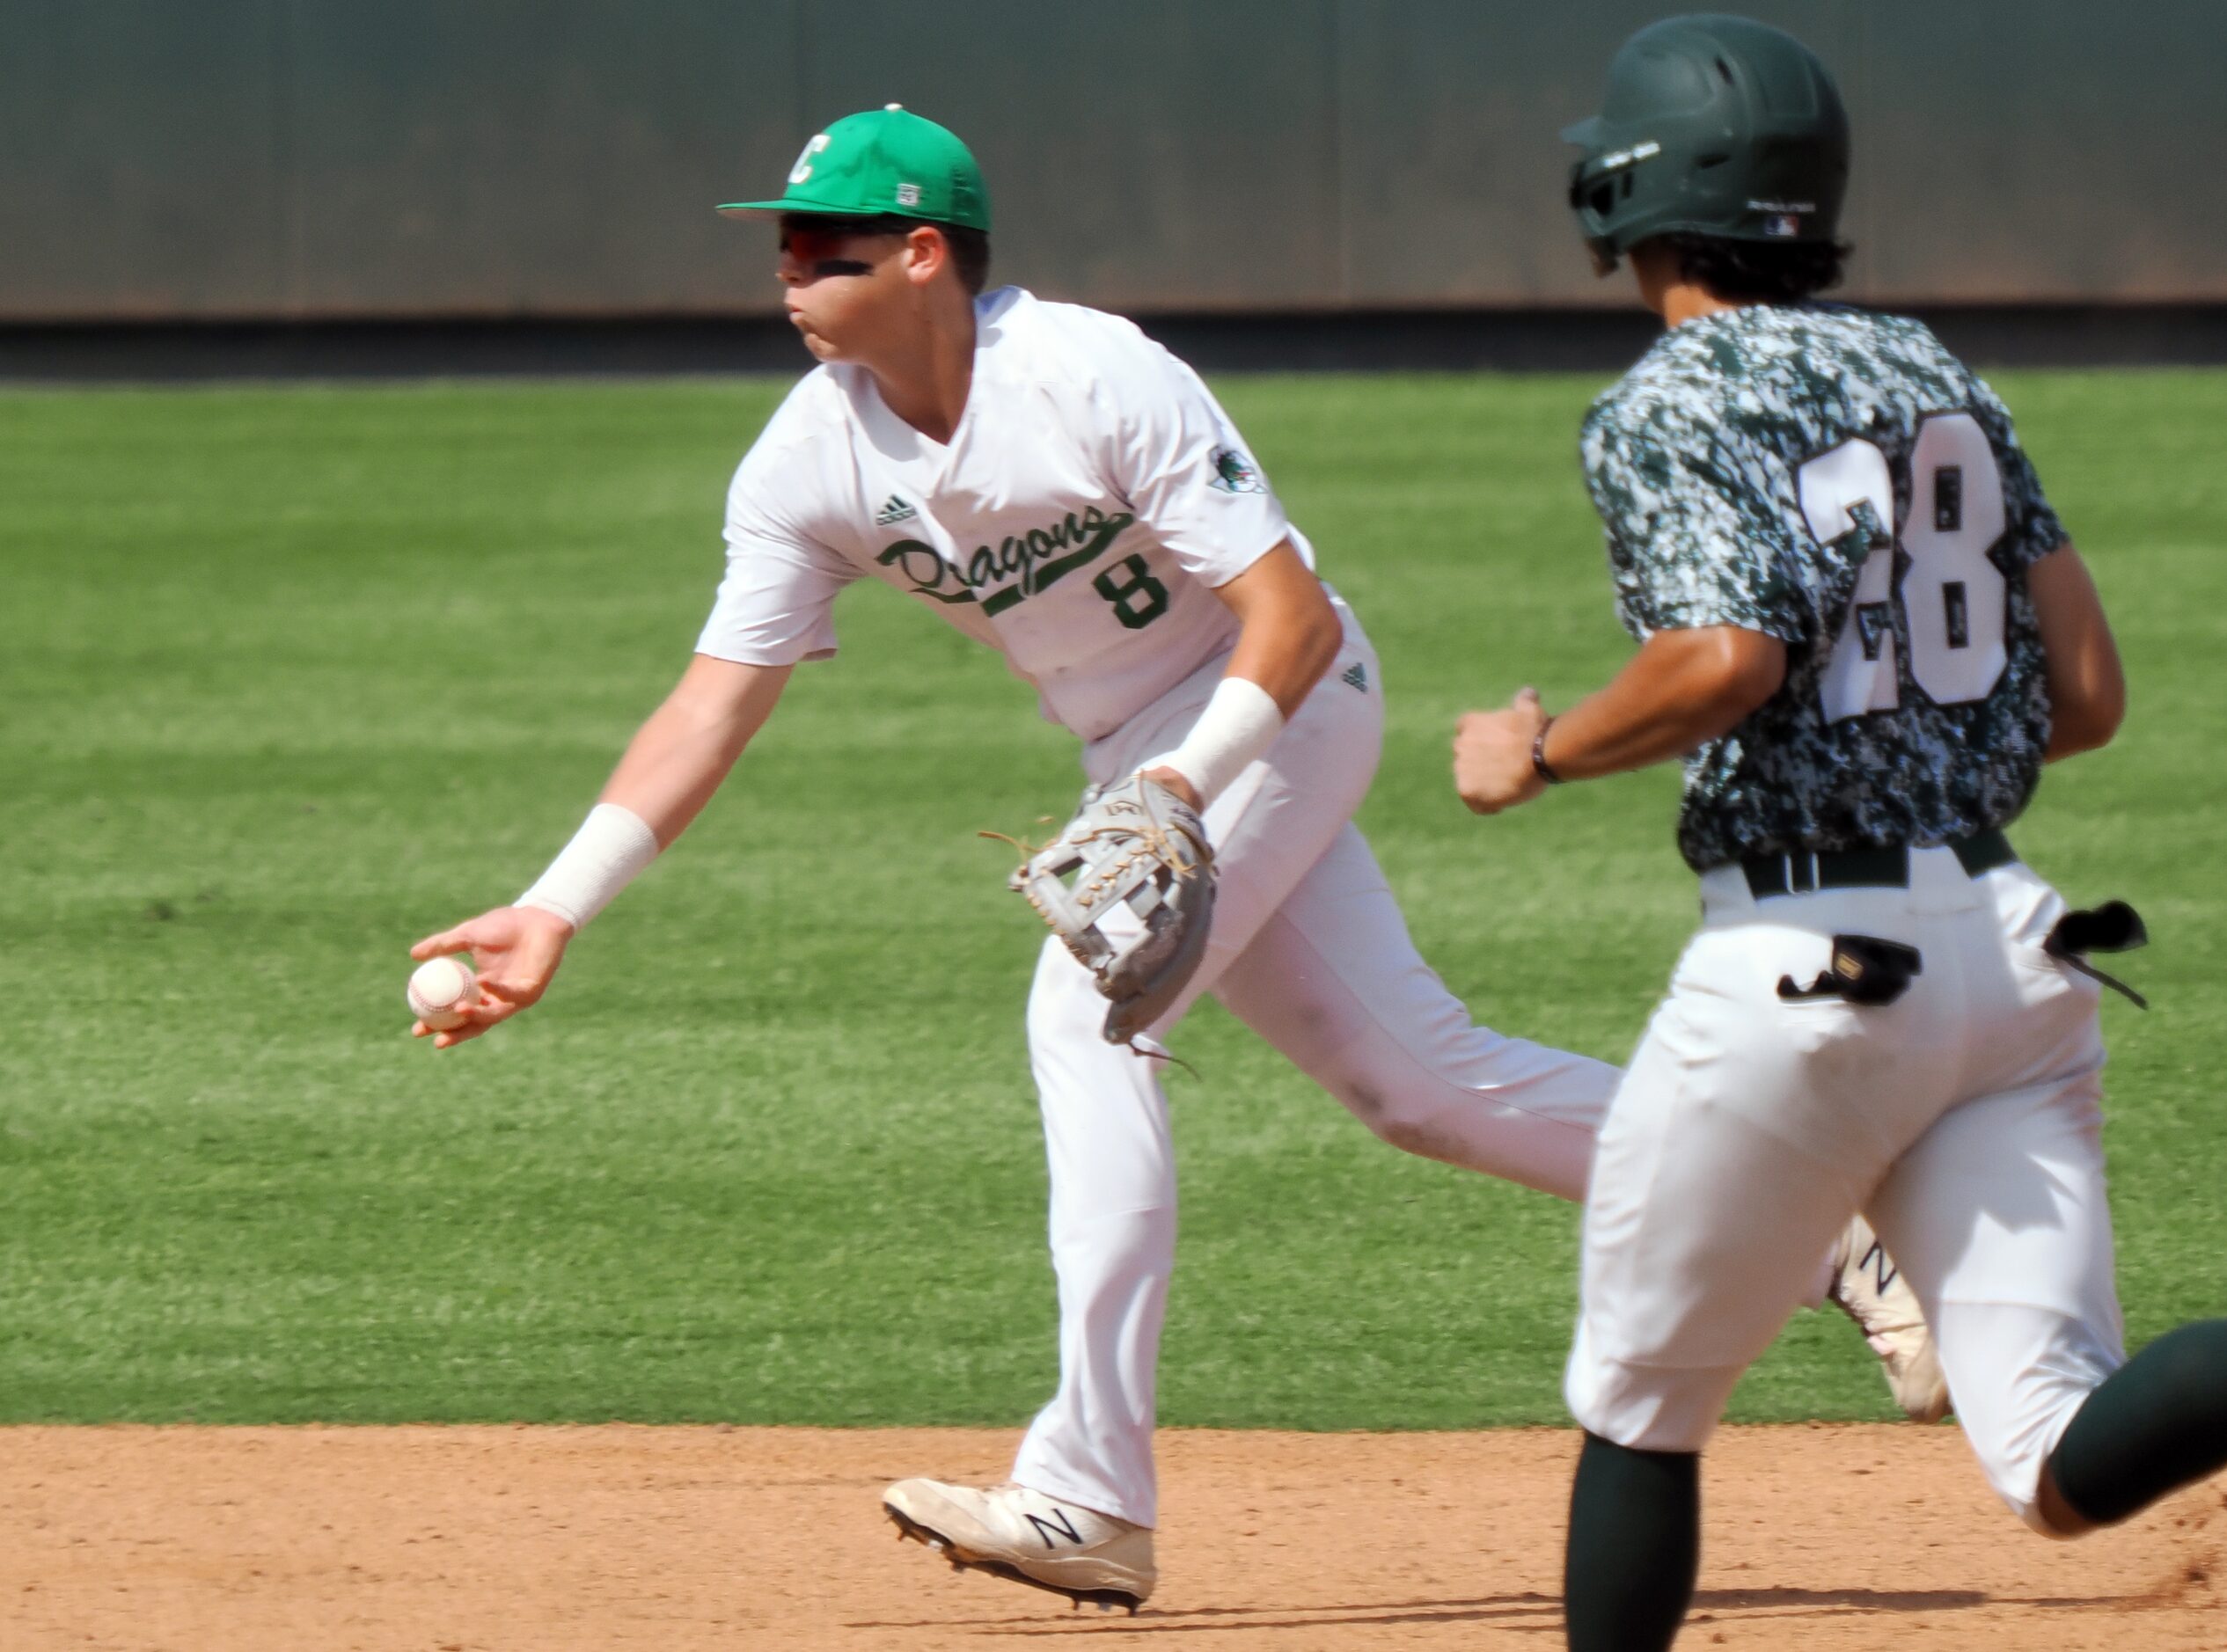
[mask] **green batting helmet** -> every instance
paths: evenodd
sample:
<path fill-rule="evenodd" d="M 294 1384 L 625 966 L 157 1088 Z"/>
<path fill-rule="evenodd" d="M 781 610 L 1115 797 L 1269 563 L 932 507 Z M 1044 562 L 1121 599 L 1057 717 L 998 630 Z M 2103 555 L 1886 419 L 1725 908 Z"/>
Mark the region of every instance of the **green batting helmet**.
<path fill-rule="evenodd" d="M 1569 198 L 1599 268 L 1606 274 L 1630 247 L 1650 237 L 1674 230 L 1754 242 L 1832 243 L 1850 171 L 1850 136 L 1846 113 L 1829 71 L 1809 48 L 1783 31 L 1734 15 L 1697 14 L 1665 19 L 1635 33 L 1614 56 L 1601 114 L 1566 129 L 1562 136 L 1585 151 L 1572 172 Z"/>

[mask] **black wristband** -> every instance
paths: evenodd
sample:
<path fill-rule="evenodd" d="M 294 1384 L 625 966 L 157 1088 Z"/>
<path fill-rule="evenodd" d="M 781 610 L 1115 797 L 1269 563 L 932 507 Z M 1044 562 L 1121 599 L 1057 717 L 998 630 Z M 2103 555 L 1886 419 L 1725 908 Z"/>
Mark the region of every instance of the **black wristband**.
<path fill-rule="evenodd" d="M 1535 773 L 1548 785 L 1562 784 L 1564 778 L 1549 765 L 1545 754 L 1545 741 L 1555 719 L 1549 716 L 1535 736 L 1531 749 L 1531 762 Z"/>

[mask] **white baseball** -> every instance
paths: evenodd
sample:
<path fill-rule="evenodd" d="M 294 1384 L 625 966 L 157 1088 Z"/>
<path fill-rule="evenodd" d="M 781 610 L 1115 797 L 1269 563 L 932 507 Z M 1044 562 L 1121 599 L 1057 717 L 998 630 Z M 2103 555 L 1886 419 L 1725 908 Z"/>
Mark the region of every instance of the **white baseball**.
<path fill-rule="evenodd" d="M 406 995 L 409 1008 L 424 1025 L 434 1031 L 448 1031 L 465 1023 L 465 1009 L 478 1000 L 478 990 L 473 970 L 458 958 L 443 956 L 431 960 L 420 966 L 410 977 Z"/>

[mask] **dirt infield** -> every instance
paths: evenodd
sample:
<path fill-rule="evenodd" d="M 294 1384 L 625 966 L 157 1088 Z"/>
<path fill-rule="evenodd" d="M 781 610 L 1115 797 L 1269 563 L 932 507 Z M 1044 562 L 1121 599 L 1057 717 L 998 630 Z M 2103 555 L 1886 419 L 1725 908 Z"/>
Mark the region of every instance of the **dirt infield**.
<path fill-rule="evenodd" d="M 556 1648 L 952 1648 L 1025 1644 L 1294 1652 L 1315 1648 L 1558 1648 L 1558 1547 L 1574 1436 L 1549 1430 L 1463 1435 L 1166 1434 L 1161 1592 L 1140 1615 L 1103 1614 L 975 1574 L 957 1575 L 883 1523 L 875 1493 L 888 1479 L 915 1472 L 994 1481 L 1009 1462 L 1010 1435 L 966 1432 L 609 1428 L 11 1429 L 0 1436 L 7 1466 L 0 1513 L 0 1645 L 11 1652 L 96 1648 L 106 1652 L 506 1652 Z M 1954 1429 L 1841 1426 L 1727 1430 L 1711 1458 L 1703 1595 L 1681 1648 L 2188 1648 L 2227 1646 L 2227 1499 L 2216 1487 L 2192 1491 L 2128 1528 L 2065 1546 L 2031 1537 L 1986 1492 Z"/>

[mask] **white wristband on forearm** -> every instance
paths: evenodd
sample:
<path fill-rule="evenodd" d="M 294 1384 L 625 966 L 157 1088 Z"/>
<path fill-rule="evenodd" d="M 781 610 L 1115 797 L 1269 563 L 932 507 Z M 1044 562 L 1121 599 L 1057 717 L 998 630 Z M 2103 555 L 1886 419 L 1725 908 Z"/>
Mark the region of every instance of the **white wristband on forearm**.
<path fill-rule="evenodd" d="M 1172 768 L 1183 775 L 1198 793 L 1202 806 L 1212 802 L 1245 768 L 1266 754 L 1283 727 L 1285 720 L 1275 699 L 1252 680 L 1225 676 L 1184 741 L 1172 751 L 1142 764 L 1141 769 Z"/>
<path fill-rule="evenodd" d="M 564 918 L 578 931 L 658 856 L 659 845 L 652 829 L 638 815 L 620 804 L 599 803 L 592 808 L 580 830 L 538 881 L 515 904 L 538 908 Z"/>

